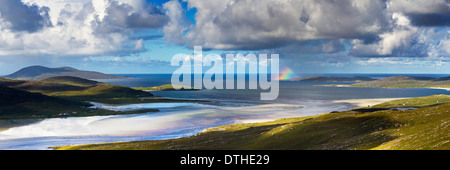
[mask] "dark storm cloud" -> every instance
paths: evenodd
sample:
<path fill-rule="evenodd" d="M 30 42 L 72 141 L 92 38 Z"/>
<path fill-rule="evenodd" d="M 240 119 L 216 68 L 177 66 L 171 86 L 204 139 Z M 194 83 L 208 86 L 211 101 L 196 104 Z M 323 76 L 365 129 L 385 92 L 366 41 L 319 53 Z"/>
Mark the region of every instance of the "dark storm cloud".
<path fill-rule="evenodd" d="M 430 48 L 434 44 L 432 36 L 437 38 L 437 32 L 435 36 L 431 33 L 423 32 L 415 32 L 408 35 L 406 40 L 402 40 L 400 44 L 394 48 L 388 46 L 392 45 L 399 44 L 394 42 L 392 43 L 388 43 L 384 44 L 379 42 L 364 44 L 366 47 L 359 49 L 359 47 L 355 46 L 350 50 L 348 54 L 357 57 L 367 58 L 376 57 L 403 57 L 420 58 L 429 57 Z M 392 49 L 388 52 L 383 53 L 378 50 L 385 49 L 390 48 Z M 404 39 L 402 38 L 396 37 L 399 39 Z"/>
<path fill-rule="evenodd" d="M 149 4 L 146 4 L 146 7 L 141 11 L 136 12 L 130 15 L 128 19 L 127 23 L 129 27 L 138 28 L 155 28 L 160 27 L 166 24 L 167 23 L 169 18 L 158 8 L 153 5 Z"/>
<path fill-rule="evenodd" d="M 124 3 L 120 4 L 116 1 L 111 1 L 110 6 L 106 10 L 107 15 L 103 19 L 99 24 L 98 31 L 105 33 L 116 32 L 121 32 L 125 29 L 132 28 L 157 28 L 162 26 L 167 23 L 169 18 L 164 14 L 157 8 L 151 4 L 145 4 L 146 6 L 141 10 L 131 13 L 133 11 L 133 7 L 129 5 Z"/>
<path fill-rule="evenodd" d="M 23 3 L 19 0 L 0 0 L 0 19 L 9 23 L 9 29 L 13 31 L 20 31 L 35 32 L 41 29 L 46 26 L 51 26 L 51 24 L 48 13 L 50 9 L 46 7 L 39 7 L 35 5 L 29 6 Z"/>
<path fill-rule="evenodd" d="M 444 14 L 439 13 L 421 14 L 409 14 L 407 15 L 411 21 L 412 24 L 418 26 L 450 26 L 450 12 L 446 13 L 442 13 Z"/>
<path fill-rule="evenodd" d="M 151 40 L 163 38 L 163 35 L 144 35 L 146 36 L 142 36 L 130 37 L 131 40 L 139 40 L 141 39 L 145 41 L 146 40 Z"/>

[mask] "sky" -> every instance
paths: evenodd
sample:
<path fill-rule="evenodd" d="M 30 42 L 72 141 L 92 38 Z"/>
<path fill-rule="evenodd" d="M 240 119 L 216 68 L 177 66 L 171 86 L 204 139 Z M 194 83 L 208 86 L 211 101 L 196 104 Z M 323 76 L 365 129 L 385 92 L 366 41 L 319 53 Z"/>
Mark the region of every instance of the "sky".
<path fill-rule="evenodd" d="M 70 66 L 79 69 L 118 74 L 149 73 L 171 73 L 178 68 L 170 65 L 171 58 L 177 54 L 193 54 L 193 46 L 202 46 L 204 54 L 213 53 L 224 56 L 228 54 L 280 54 L 280 70 L 289 70 L 290 75 L 299 75 L 305 73 L 431 73 L 450 74 L 450 0 L 169 0 L 5 0 L 0 0 L 0 75 L 6 75 L 26 66 L 39 65 L 50 67 Z"/>

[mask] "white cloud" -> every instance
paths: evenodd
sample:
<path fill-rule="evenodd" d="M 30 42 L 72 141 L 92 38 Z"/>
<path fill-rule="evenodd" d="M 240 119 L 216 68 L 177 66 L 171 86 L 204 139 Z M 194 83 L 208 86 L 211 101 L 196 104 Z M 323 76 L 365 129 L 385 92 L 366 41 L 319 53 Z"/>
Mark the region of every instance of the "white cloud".
<path fill-rule="evenodd" d="M 185 15 L 183 14 L 183 10 L 180 3 L 176 0 L 172 0 L 168 2 L 166 2 L 163 6 L 163 7 L 166 11 L 166 15 L 170 18 L 167 25 L 163 27 L 164 37 L 164 39 L 170 40 L 176 44 L 182 44 L 185 42 L 183 33 L 188 29 L 187 26 L 187 19 Z"/>
<path fill-rule="evenodd" d="M 143 39 L 140 39 L 136 41 L 134 48 L 134 50 L 141 50 L 145 48 L 143 43 Z"/>
<path fill-rule="evenodd" d="M 3 14 L 0 14 L 0 55 L 43 56 L 47 55 L 54 56 L 63 56 L 96 55 L 128 53 L 138 52 L 144 48 L 143 44 L 141 39 L 135 40 L 128 38 L 135 28 L 160 28 L 166 23 L 168 18 L 156 7 L 148 3 L 144 0 L 80 0 L 75 1 L 71 0 L 24 0 L 24 3 L 28 5 L 33 4 L 41 8 L 49 8 L 48 14 L 52 26 L 32 32 L 16 32 L 10 29 L 2 18 Z"/>
<path fill-rule="evenodd" d="M 398 64 L 409 65 L 414 64 L 414 63 L 406 59 L 402 58 L 371 58 L 367 60 L 362 60 L 356 61 L 357 64 L 362 65 L 377 65 L 394 64 Z"/>
<path fill-rule="evenodd" d="M 447 56 L 450 56 L 450 39 L 447 38 L 447 39 L 441 41 L 440 44 L 441 50 L 446 53 Z"/>
<path fill-rule="evenodd" d="M 411 13 L 442 13 L 449 12 L 450 8 L 450 3 L 446 0 L 391 0 L 387 2 L 387 5 L 390 11 L 394 12 Z"/>
<path fill-rule="evenodd" d="M 448 62 L 439 61 L 435 61 L 433 67 L 440 67 L 446 64 Z"/>
<path fill-rule="evenodd" d="M 360 40 L 354 40 L 352 44 L 353 45 L 352 50 L 353 55 L 372 56 L 380 56 L 393 55 L 394 51 L 400 48 L 406 48 L 410 47 L 415 34 L 418 32 L 418 28 L 410 25 L 410 21 L 404 15 L 397 13 L 393 13 L 392 18 L 394 27 L 391 32 L 386 32 L 379 34 L 380 41 L 370 44 L 366 44 Z"/>
<path fill-rule="evenodd" d="M 113 56 L 113 61 L 117 61 L 116 62 L 121 60 L 121 58 L 117 56 L 115 56 L 114 58 Z"/>

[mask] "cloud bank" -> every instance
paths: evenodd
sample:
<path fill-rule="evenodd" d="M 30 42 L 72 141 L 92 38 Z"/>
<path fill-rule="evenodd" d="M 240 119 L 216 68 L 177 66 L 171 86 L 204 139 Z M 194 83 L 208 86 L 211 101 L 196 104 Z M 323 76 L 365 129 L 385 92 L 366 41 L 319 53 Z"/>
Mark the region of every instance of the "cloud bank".
<path fill-rule="evenodd" d="M 160 8 L 144 0 L 123 0 L 119 1 L 107 0 L 80 0 L 76 1 L 58 0 L 24 0 L 23 2 L 16 0 L 5 0 L 0 2 L 0 56 L 42 56 L 46 55 L 61 56 L 120 54 L 121 53 L 127 54 L 139 51 L 143 49 L 142 40 L 129 38 L 135 29 L 158 29 L 165 25 L 169 19 Z"/>
<path fill-rule="evenodd" d="M 185 0 L 189 8 L 198 10 L 195 16 L 196 23 L 190 27 L 181 24 L 171 27 L 189 31 L 183 35 L 173 31 L 165 30 L 165 37 L 179 44 L 184 44 L 190 48 L 196 45 L 201 45 L 206 49 L 237 50 L 261 50 L 273 48 L 282 48 L 295 45 L 317 43 L 316 41 L 327 41 L 334 42 L 345 39 L 351 47 L 348 54 L 359 57 L 389 57 L 393 56 L 414 57 L 429 57 L 428 50 L 437 44 L 427 37 L 433 37 L 438 27 L 444 27 L 449 25 L 450 17 L 450 4 L 448 0 L 432 0 L 428 1 L 420 0 L 344 0 L 337 1 L 329 0 L 306 0 L 302 1 L 280 0 L 227 0 L 219 1 Z M 171 21 L 183 20 L 183 17 L 171 17 Z M 315 51 L 321 47 L 313 47 L 305 52 Z M 449 39 L 444 38 L 440 41 L 445 42 Z M 441 34 L 449 34 L 446 30 Z M 330 50 L 324 48 L 323 52 Z"/>
<path fill-rule="evenodd" d="M 206 48 L 215 49 L 235 49 L 252 50 L 279 47 L 294 42 L 319 39 L 354 38 L 369 38 L 374 36 L 385 29 L 389 22 L 383 14 L 386 5 L 383 1 L 365 0 L 351 0 L 333 1 L 327 0 L 305 1 L 294 1 L 286 0 L 282 1 L 270 0 L 224 0 L 219 2 L 215 1 L 187 0 L 189 7 L 198 10 L 195 18 L 196 22 L 195 26 L 185 35 L 185 42 L 190 47 L 194 45 L 202 45 Z M 165 32 L 167 35 L 171 32 Z"/>
<path fill-rule="evenodd" d="M 0 5 L 0 57 L 5 58 L 21 57 L 24 61 L 46 56 L 58 58 L 75 57 L 81 60 L 91 57 L 114 57 L 114 61 L 134 61 L 129 59 L 140 55 L 135 54 L 150 54 L 145 45 L 153 45 L 145 41 L 160 40 L 156 46 L 170 50 L 172 44 L 190 49 L 196 46 L 202 46 L 204 50 L 279 53 L 284 63 L 296 67 L 332 66 L 336 68 L 351 65 L 363 66 L 396 64 L 413 65 L 417 63 L 429 63 L 433 67 L 445 67 L 450 60 L 450 0 L 271 0 L 169 0 L 164 2 L 140 0 L 1 0 Z M 153 30 L 159 34 L 145 34 Z"/>

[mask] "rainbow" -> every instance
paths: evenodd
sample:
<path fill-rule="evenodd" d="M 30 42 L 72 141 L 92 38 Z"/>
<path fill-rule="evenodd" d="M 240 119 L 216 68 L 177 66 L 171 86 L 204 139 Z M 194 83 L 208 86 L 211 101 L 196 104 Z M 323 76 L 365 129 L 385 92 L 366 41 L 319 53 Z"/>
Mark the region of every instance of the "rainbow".
<path fill-rule="evenodd" d="M 293 70 L 289 68 L 285 68 L 281 71 L 281 75 L 280 73 L 278 80 L 288 80 L 293 78 L 294 74 Z"/>

